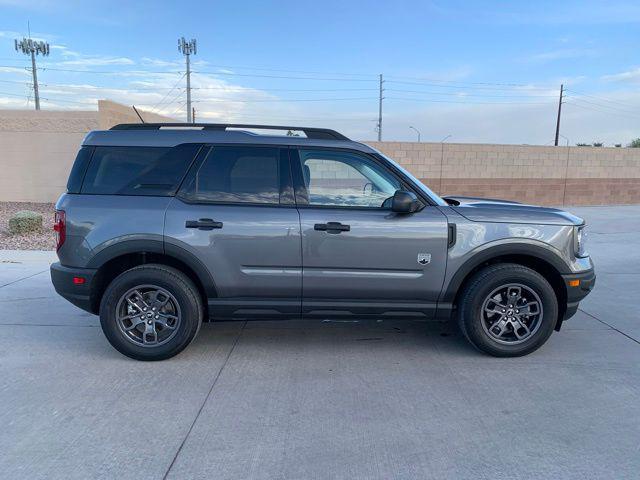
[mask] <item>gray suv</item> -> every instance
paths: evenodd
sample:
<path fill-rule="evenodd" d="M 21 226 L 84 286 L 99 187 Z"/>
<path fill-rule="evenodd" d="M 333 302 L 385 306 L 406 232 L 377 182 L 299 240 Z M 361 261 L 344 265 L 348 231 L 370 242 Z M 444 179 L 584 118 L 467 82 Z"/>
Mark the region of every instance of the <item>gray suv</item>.
<path fill-rule="evenodd" d="M 374 149 L 328 129 L 221 124 L 140 124 L 115 126 L 111 130 L 88 133 L 71 171 L 66 191 L 56 203 L 57 262 L 51 266 L 52 281 L 58 293 L 77 306 L 100 317 L 102 329 L 112 345 L 123 354 L 139 360 L 162 360 L 178 354 L 194 339 L 203 320 L 289 318 L 457 320 L 464 335 L 478 349 L 495 356 L 520 356 L 536 350 L 572 315 L 595 284 L 594 266 L 585 248 L 584 220 L 563 211 L 503 201 L 462 197 L 440 198 L 404 169 Z"/>

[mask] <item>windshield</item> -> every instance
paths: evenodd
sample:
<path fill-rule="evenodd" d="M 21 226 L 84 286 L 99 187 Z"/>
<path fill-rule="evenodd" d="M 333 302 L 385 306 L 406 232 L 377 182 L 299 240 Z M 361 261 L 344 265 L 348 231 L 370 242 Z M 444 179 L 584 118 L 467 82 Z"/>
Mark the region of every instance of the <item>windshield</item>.
<path fill-rule="evenodd" d="M 396 162 L 380 152 L 374 149 L 378 154 L 387 160 L 393 163 L 399 170 L 422 190 L 428 197 L 432 199 L 435 204 L 441 206 L 448 206 L 449 204 L 439 196 L 430 189 L 422 182 L 407 170 Z"/>

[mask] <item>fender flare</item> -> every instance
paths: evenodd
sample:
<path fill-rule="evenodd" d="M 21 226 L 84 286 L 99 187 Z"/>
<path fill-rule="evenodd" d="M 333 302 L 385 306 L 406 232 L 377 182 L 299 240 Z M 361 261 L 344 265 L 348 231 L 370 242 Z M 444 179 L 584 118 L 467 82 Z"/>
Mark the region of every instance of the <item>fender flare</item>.
<path fill-rule="evenodd" d="M 480 265 L 494 258 L 503 256 L 514 255 L 522 255 L 538 259 L 552 266 L 560 275 L 564 274 L 571 273 L 571 268 L 560 256 L 547 248 L 528 242 L 526 243 L 514 243 L 494 245 L 476 253 L 470 252 L 471 257 L 460 266 L 447 285 L 444 286 L 440 301 L 448 303 L 453 302 L 460 287 L 469 274 Z"/>
<path fill-rule="evenodd" d="M 214 280 L 206 266 L 194 255 L 183 248 L 176 245 L 164 242 L 161 238 L 147 238 L 143 239 L 131 239 L 118 241 L 98 251 L 87 264 L 87 268 L 98 269 L 110 261 L 118 257 L 129 254 L 146 253 L 155 253 L 165 255 L 173 258 L 185 264 L 194 272 L 201 284 L 207 297 L 212 298 L 217 297 L 217 292 Z"/>

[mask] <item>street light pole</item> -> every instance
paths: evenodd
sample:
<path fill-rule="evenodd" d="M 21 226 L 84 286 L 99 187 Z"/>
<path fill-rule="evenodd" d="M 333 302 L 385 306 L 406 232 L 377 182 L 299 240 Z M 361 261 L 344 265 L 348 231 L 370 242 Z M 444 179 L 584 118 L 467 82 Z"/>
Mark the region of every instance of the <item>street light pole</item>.
<path fill-rule="evenodd" d="M 420 131 L 416 128 L 412 126 L 409 126 L 410 129 L 414 130 L 417 134 L 417 142 L 420 143 L 421 139 L 421 135 Z"/>

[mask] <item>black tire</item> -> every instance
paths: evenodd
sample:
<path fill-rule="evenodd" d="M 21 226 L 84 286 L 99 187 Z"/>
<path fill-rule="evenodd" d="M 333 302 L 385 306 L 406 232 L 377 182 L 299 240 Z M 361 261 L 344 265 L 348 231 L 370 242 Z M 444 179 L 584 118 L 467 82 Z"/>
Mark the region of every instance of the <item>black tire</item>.
<path fill-rule="evenodd" d="M 534 270 L 518 264 L 496 264 L 485 268 L 476 273 L 467 283 L 461 295 L 458 307 L 458 322 L 462 332 L 472 345 L 481 351 L 497 357 L 512 357 L 526 355 L 540 348 L 548 339 L 555 327 L 558 315 L 557 298 L 553 289 L 546 279 Z M 533 323 L 536 316 L 527 317 L 526 321 L 532 322 L 528 338 L 521 340 L 516 338 L 513 325 L 505 325 L 505 338 L 496 339 L 489 331 L 494 324 L 492 318 L 507 318 L 499 316 L 503 314 L 484 313 L 484 307 L 488 308 L 492 303 L 492 293 L 496 291 L 514 293 L 508 288 L 517 289 L 514 285 L 521 285 L 530 296 L 537 295 L 542 307 L 538 323 Z M 520 336 L 525 337 L 526 330 L 519 330 Z M 502 308 L 495 306 L 491 308 L 504 312 Z M 509 345 L 508 340 L 516 343 Z M 500 325 L 495 329 L 500 332 Z M 484 315 L 488 315 L 488 320 L 485 319 Z M 505 339 L 511 335 L 512 339 Z M 506 290 L 500 290 L 506 286 Z"/>
<path fill-rule="evenodd" d="M 201 325 L 203 308 L 201 299 L 196 287 L 190 279 L 177 269 L 159 264 L 146 264 L 126 271 L 114 279 L 108 286 L 101 300 L 100 307 L 100 321 L 103 332 L 113 347 L 121 353 L 136 360 L 154 361 L 167 359 L 178 354 L 191 343 L 197 334 Z M 175 310 L 177 320 L 169 320 L 174 323 L 174 329 L 160 330 L 156 335 L 157 345 L 136 343 L 138 336 L 145 336 L 145 321 L 135 320 L 140 326 L 135 327 L 137 331 L 130 329 L 135 335 L 125 333 L 118 312 L 123 301 L 126 302 L 123 296 L 140 286 L 155 287 L 171 296 L 170 304 Z M 140 299 L 139 305 L 151 304 Z M 165 337 L 164 343 L 160 342 L 162 333 Z M 156 323 L 152 327 L 156 332 Z"/>

